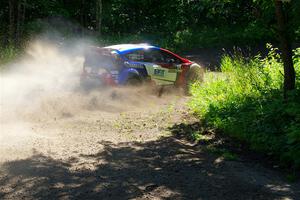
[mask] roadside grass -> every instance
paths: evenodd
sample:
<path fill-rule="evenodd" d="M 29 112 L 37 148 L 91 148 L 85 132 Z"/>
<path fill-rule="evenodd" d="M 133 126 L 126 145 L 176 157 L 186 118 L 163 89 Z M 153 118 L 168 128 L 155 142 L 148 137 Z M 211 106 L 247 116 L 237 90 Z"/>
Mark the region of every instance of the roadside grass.
<path fill-rule="evenodd" d="M 191 132 L 191 138 L 192 140 L 198 142 L 203 142 L 201 141 L 206 142 L 212 139 L 210 138 L 212 137 L 210 137 L 206 135 L 202 134 L 202 131 L 193 131 L 195 132 Z"/>
<path fill-rule="evenodd" d="M 252 150 L 270 155 L 275 158 L 281 166 L 293 169 L 295 173 L 300 167 L 300 84 L 299 80 L 300 70 L 300 47 L 294 51 L 294 61 L 297 74 L 297 88 L 294 92 L 289 94 L 289 101 L 285 102 L 282 97 L 283 71 L 283 67 L 278 50 L 269 45 L 270 52 L 266 58 L 256 57 L 249 59 L 244 58 L 238 55 L 232 57 L 224 54 L 221 64 L 222 73 L 207 73 L 205 79 L 204 83 L 196 83 L 191 87 L 192 98 L 188 105 L 196 115 L 204 122 L 205 126 L 219 129 L 226 134 L 240 141 L 246 142 Z M 230 158 L 230 155 L 224 154 Z"/>

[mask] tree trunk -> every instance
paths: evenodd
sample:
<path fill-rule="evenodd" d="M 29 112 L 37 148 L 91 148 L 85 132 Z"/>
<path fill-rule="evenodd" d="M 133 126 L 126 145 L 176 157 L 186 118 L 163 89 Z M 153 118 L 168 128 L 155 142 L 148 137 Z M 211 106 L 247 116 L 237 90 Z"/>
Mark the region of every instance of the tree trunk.
<path fill-rule="evenodd" d="M 9 40 L 9 45 L 13 46 L 14 45 L 15 29 L 15 0 L 10 0 L 9 3 L 9 35 L 8 42 Z"/>
<path fill-rule="evenodd" d="M 22 37 L 23 37 L 23 33 L 25 20 L 26 4 L 26 0 L 13 0 L 14 2 L 14 7 L 13 5 L 14 11 L 14 27 L 15 25 L 14 32 L 14 36 L 13 34 L 14 40 L 14 45 L 16 46 L 20 46 Z"/>
<path fill-rule="evenodd" d="M 86 13 L 85 8 L 85 0 L 81 0 L 80 16 L 81 30 L 81 37 L 84 37 L 85 33 L 86 23 L 85 14 L 86 16 L 85 11 Z"/>
<path fill-rule="evenodd" d="M 101 35 L 102 21 L 102 0 L 97 0 L 96 16 L 96 30 L 98 31 L 99 35 Z"/>
<path fill-rule="evenodd" d="M 287 92 L 295 89 L 295 70 L 293 65 L 292 54 L 292 50 L 287 31 L 286 23 L 287 25 L 287 20 L 284 13 L 283 4 L 282 0 L 274 0 L 275 6 L 276 15 L 278 27 L 278 34 L 281 46 L 281 56 L 284 66 L 284 98 L 287 99 Z"/>
<path fill-rule="evenodd" d="M 19 46 L 20 44 L 20 38 L 21 30 L 21 26 L 20 22 L 21 24 L 22 13 L 21 4 L 20 0 L 17 0 L 17 11 L 16 24 L 15 39 L 15 46 Z"/>
<path fill-rule="evenodd" d="M 26 2 L 27 4 L 26 0 L 23 0 L 22 11 L 21 20 L 20 24 L 21 24 L 20 36 L 23 37 L 24 31 L 24 27 L 25 29 L 24 24 L 25 26 L 26 12 Z"/>

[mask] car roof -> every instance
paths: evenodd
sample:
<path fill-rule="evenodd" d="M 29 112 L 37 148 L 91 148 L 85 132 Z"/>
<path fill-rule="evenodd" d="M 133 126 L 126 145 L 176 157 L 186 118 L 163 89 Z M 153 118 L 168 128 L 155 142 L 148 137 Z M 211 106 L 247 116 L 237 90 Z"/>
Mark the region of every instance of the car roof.
<path fill-rule="evenodd" d="M 140 44 L 123 44 L 113 45 L 105 47 L 103 48 L 106 48 L 118 51 L 118 53 L 122 54 L 135 50 L 145 49 L 152 48 L 159 49 L 161 48 L 157 47 L 147 44 L 144 43 Z"/>

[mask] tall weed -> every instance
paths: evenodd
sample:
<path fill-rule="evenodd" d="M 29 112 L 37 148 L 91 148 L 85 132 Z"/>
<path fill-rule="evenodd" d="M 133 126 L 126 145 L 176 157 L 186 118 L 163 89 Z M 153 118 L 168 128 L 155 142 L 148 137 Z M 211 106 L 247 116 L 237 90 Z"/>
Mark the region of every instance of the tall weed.
<path fill-rule="evenodd" d="M 240 140 L 247 141 L 254 150 L 272 155 L 279 160 L 281 165 L 292 166 L 296 169 L 300 167 L 300 84 L 299 80 L 300 70 L 300 48 L 294 50 L 294 60 L 297 77 L 297 90 L 289 94 L 289 102 L 283 102 L 283 66 L 277 49 L 269 45 L 269 54 L 265 59 L 259 56 L 249 59 L 244 58 L 240 56 L 232 56 L 224 55 L 222 59 L 221 66 L 222 73 L 207 73 L 204 83 L 196 83 L 191 87 L 192 99 L 188 104 L 196 114 L 205 121 L 207 125 L 216 128 L 221 129 L 226 133 Z"/>

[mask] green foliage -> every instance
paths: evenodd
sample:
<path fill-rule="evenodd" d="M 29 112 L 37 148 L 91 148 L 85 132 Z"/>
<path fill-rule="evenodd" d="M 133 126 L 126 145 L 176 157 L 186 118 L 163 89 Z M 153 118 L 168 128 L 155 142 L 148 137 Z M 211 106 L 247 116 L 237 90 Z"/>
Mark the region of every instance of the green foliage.
<path fill-rule="evenodd" d="M 196 142 L 203 141 L 209 141 L 211 138 L 209 136 L 205 135 L 202 134 L 202 131 L 194 131 L 196 132 L 192 132 L 191 131 L 190 136 L 193 141 L 198 141 Z"/>
<path fill-rule="evenodd" d="M 17 57 L 19 54 L 20 56 L 20 49 L 19 49 L 12 47 L 7 47 L 5 48 L 0 48 L 0 70 L 2 69 L 2 65 L 3 65 L 11 61 Z"/>
<path fill-rule="evenodd" d="M 21 0 L 19 1 L 14 1 L 23 11 L 19 14 L 16 8 L 14 15 L 19 17 L 18 19 L 10 20 L 9 9 L 10 11 L 9 1 L 0 1 L 0 46 L 7 46 L 12 45 L 13 40 L 16 46 L 39 33 L 57 31 L 65 36 L 77 36 L 98 37 L 97 26 L 97 19 L 101 17 L 101 27 L 102 43 L 121 41 L 135 42 L 137 38 L 142 38 L 138 41 L 148 42 L 166 47 L 175 50 L 183 50 L 202 47 L 211 47 L 229 45 L 241 45 L 268 42 L 274 42 L 275 38 L 275 30 L 276 21 L 274 17 L 274 4 L 264 0 L 253 0 L 249 1 L 239 0 L 203 0 L 199 1 L 167 0 L 162 1 L 158 0 L 145 1 L 129 0 L 112 0 L 102 1 L 103 13 L 98 17 L 96 9 L 98 4 L 98 0 L 93 0 L 89 1 L 83 0 L 66 1 L 58 0 Z M 285 4 L 285 9 L 289 16 L 288 32 L 292 40 L 300 41 L 300 34 L 299 11 L 300 5 L 299 1 L 292 1 Z M 21 25 L 13 31 L 9 29 L 17 25 Z M 134 40 L 127 40 L 131 37 Z"/>
<path fill-rule="evenodd" d="M 217 0 L 213 1 L 209 0 L 195 1 L 171 0 L 160 1 L 160 0 L 143 1 L 131 0 L 108 0 L 102 2 L 101 28 L 102 36 L 107 37 L 126 37 L 132 35 L 139 37 L 150 36 L 145 40 L 153 41 L 153 36 L 155 44 L 165 45 L 173 49 L 187 49 L 197 47 L 201 47 L 227 45 L 237 45 L 268 41 L 273 41 L 275 37 L 274 30 L 275 25 L 273 4 L 264 0 L 254 0 L 250 1 L 238 0 Z M 96 28 L 98 16 L 96 10 L 97 0 L 88 1 L 84 0 L 65 1 L 57 0 L 20 0 L 15 7 L 21 6 L 24 11 L 24 16 L 20 18 L 18 23 L 11 24 L 9 12 L 9 1 L 0 1 L 0 44 L 4 46 L 10 45 L 9 41 L 14 39 L 9 31 L 12 26 L 21 25 L 18 29 L 22 38 L 18 38 L 17 43 L 43 31 L 51 31 L 55 30 L 67 35 L 73 34 L 79 36 L 97 36 Z M 286 9 L 289 14 L 290 24 L 289 32 L 293 39 L 299 40 L 300 34 L 299 13 L 300 2 L 296 1 L 292 1 Z M 16 8 L 15 15 L 18 15 Z"/>
<path fill-rule="evenodd" d="M 300 48 L 295 50 L 294 59 L 298 82 L 296 91 L 289 94 L 289 102 L 284 102 L 282 95 L 283 71 L 283 66 L 276 49 L 269 46 L 270 51 L 267 57 L 263 59 L 258 56 L 254 58 L 248 59 L 243 58 L 237 55 L 233 57 L 226 55 L 223 58 L 221 64 L 222 73 L 208 73 L 203 84 L 193 84 L 191 93 L 193 97 L 189 105 L 199 116 L 205 120 L 207 125 L 224 130 L 224 132 L 240 140 L 248 142 L 254 150 L 267 153 L 279 159 L 281 164 L 290 165 L 296 168 L 300 168 L 300 85 L 299 81 L 300 65 L 299 59 L 300 53 Z"/>
<path fill-rule="evenodd" d="M 178 31 L 174 34 L 172 42 L 172 47 L 180 50 L 185 49 L 189 49 L 197 47 L 216 47 L 230 45 L 234 44 L 237 45 L 246 45 L 264 42 L 265 41 L 275 40 L 273 33 L 265 28 L 265 27 L 258 23 L 253 22 L 247 25 L 246 27 L 242 26 L 231 26 L 209 27 L 204 27 L 200 29 L 194 29 L 188 28 L 184 30 Z"/>
<path fill-rule="evenodd" d="M 220 148 L 219 148 L 213 145 L 210 145 L 206 147 L 206 150 L 209 152 L 222 157 L 223 159 L 233 161 L 233 160 L 237 160 L 239 159 L 238 155 L 232 152 L 227 150 L 228 149 Z"/>
<path fill-rule="evenodd" d="M 228 152 L 225 152 L 221 155 L 223 156 L 225 160 L 233 160 L 231 161 L 235 160 L 238 160 L 238 156 L 236 154 L 226 151 Z"/>
<path fill-rule="evenodd" d="M 202 29 L 194 29 L 188 28 L 181 31 L 174 32 L 174 35 L 170 34 L 166 35 L 162 33 L 156 34 L 132 34 L 110 35 L 105 34 L 99 37 L 97 41 L 103 45 L 111 44 L 130 43 L 148 43 L 160 46 L 175 51 L 189 50 L 194 48 L 205 47 L 218 47 L 226 45 L 249 45 L 259 43 L 263 41 L 275 40 L 273 33 L 268 30 L 264 30 L 264 27 L 258 24 L 251 24 L 245 28 L 239 27 L 240 26 L 234 27 L 225 26 L 216 28 L 207 27 Z"/>

